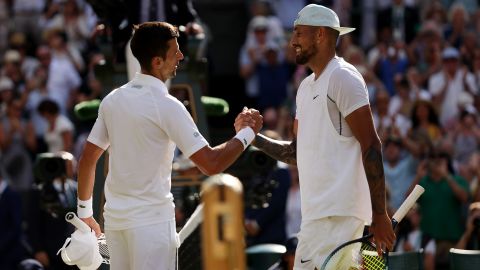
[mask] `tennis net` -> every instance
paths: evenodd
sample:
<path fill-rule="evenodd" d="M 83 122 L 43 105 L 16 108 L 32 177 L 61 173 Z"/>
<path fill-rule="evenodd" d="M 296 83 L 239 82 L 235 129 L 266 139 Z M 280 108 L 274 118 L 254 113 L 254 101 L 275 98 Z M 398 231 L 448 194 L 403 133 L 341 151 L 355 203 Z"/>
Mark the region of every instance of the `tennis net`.
<path fill-rule="evenodd" d="M 180 246 L 178 250 L 178 270 L 202 270 L 202 252 L 201 248 L 202 244 L 201 233 L 201 226 L 203 222 L 203 204 L 199 204 L 195 210 L 179 233 Z"/>

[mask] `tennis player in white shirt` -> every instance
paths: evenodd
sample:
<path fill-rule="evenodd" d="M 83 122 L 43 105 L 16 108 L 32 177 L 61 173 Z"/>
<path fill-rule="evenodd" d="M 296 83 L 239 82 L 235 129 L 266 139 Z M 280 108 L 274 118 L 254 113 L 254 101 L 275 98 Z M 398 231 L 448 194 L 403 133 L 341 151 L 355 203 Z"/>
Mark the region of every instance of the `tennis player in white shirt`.
<path fill-rule="evenodd" d="M 294 121 L 295 140 L 291 141 L 275 141 L 258 133 L 253 144 L 272 157 L 284 162 L 298 166 L 301 200 L 302 219 L 294 266 L 296 270 L 319 269 L 330 252 L 342 243 L 362 236 L 364 225 L 371 222 L 371 230 L 378 248 L 391 250 L 395 237 L 386 209 L 385 180 L 383 170 L 381 144 L 374 127 L 365 83 L 361 75 L 353 66 L 337 56 L 335 50 L 338 36 L 351 32 L 354 28 L 340 27 L 338 16 L 332 10 L 320 5 L 311 4 L 303 8 L 295 21 L 291 44 L 295 50 L 297 64 L 307 65 L 314 73 L 304 79 L 298 90 L 296 100 L 296 117 Z"/>
<path fill-rule="evenodd" d="M 182 103 L 168 93 L 165 81 L 175 76 L 177 67 L 183 56 L 177 42 L 178 32 L 172 25 L 162 22 L 147 22 L 136 27 L 130 46 L 134 55 L 140 63 L 141 71 L 128 83 L 114 90 L 102 100 L 95 125 L 92 129 L 79 162 L 78 185 L 78 216 L 94 230 L 97 234 L 101 234 L 99 226 L 92 216 L 92 196 L 96 163 L 104 151 L 109 148 L 109 171 L 105 184 L 105 192 L 106 202 L 104 207 L 105 231 L 111 257 L 110 264 L 111 269 L 120 270 L 174 270 L 177 244 L 175 226 L 173 197 L 170 191 L 171 185 L 171 172 L 174 150 L 176 146 L 197 165 L 200 170 L 208 175 L 216 174 L 224 170 L 234 162 L 251 142 L 262 126 L 263 121 L 258 111 L 251 109 L 238 115 L 235 121 L 236 136 L 227 142 L 212 148 L 199 132 L 190 115 Z"/>

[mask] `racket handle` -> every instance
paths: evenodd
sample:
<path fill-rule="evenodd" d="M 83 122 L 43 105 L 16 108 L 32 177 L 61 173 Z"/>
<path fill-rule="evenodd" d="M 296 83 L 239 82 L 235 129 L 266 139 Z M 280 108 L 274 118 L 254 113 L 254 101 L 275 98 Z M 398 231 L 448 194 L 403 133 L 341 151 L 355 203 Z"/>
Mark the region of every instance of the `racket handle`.
<path fill-rule="evenodd" d="M 401 222 L 401 221 L 410 209 L 415 203 L 417 200 L 423 193 L 425 191 L 424 188 L 419 185 L 416 185 L 414 189 L 409 195 L 399 208 L 395 213 L 393 217 L 392 224 L 394 219 L 397 223 Z"/>
<path fill-rule="evenodd" d="M 65 217 L 66 221 L 70 223 L 79 230 L 83 232 L 91 232 L 91 228 L 84 222 L 73 212 L 68 212 Z"/>

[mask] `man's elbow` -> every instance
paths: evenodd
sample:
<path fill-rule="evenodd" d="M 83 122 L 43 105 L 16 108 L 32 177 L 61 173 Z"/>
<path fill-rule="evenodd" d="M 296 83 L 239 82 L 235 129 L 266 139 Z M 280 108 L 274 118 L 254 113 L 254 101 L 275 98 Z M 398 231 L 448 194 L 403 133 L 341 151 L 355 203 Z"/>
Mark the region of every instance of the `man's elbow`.
<path fill-rule="evenodd" d="M 214 163 L 210 163 L 204 166 L 197 166 L 203 174 L 204 174 L 208 176 L 212 176 L 221 173 L 224 169 L 218 164 Z"/>

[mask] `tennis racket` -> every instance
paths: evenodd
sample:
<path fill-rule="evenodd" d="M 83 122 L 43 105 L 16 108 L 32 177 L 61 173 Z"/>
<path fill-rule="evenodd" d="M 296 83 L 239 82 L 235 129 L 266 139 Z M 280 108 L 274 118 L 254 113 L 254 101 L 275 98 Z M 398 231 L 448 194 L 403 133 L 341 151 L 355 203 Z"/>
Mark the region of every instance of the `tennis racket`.
<path fill-rule="evenodd" d="M 65 217 L 66 221 L 70 223 L 77 229 L 83 232 L 91 232 L 91 228 L 84 222 L 79 218 L 78 218 L 76 214 L 72 212 L 68 212 Z M 107 244 L 106 241 L 105 235 L 102 233 L 97 239 L 100 254 L 102 258 L 102 263 L 105 264 L 110 264 L 110 257 Z"/>
<path fill-rule="evenodd" d="M 375 244 L 371 242 L 373 234 L 369 234 L 360 238 L 346 242 L 337 247 L 328 255 L 321 268 L 321 270 L 388 270 L 388 253 L 384 252 L 383 256 L 378 256 Z M 392 225 L 394 229 L 399 222 L 400 222 L 424 191 L 423 187 L 417 185 L 395 213 L 392 219 Z"/>

